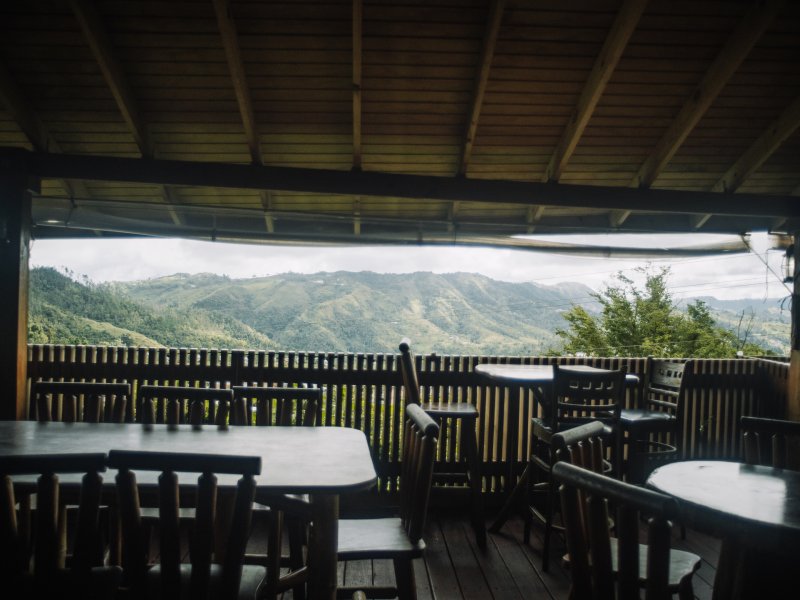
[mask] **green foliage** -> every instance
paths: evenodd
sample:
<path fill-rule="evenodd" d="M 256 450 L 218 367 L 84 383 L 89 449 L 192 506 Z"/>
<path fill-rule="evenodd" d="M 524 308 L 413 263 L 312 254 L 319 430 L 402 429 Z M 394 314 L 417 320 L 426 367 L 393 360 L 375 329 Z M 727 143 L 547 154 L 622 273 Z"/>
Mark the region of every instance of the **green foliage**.
<path fill-rule="evenodd" d="M 661 353 L 676 325 L 665 325 L 671 312 L 665 281 L 653 280 L 639 292 L 623 277 L 608 295 L 594 295 L 588 287 L 576 283 L 553 286 L 495 281 L 480 275 L 460 273 L 441 275 L 418 273 L 402 275 L 342 272 L 307 275 L 285 274 L 261 278 L 235 279 L 207 274 L 179 274 L 131 283 L 96 284 L 85 278 L 65 275 L 53 269 L 31 269 L 29 339 L 33 343 L 264 349 L 289 351 L 394 353 L 402 336 L 409 336 L 419 353 L 490 355 L 538 355 L 559 342 L 554 333 L 565 317 L 576 338 L 599 353 Z M 726 339 L 707 335 L 710 308 L 691 304 L 688 314 L 693 319 L 681 322 L 683 338 L 709 354 Z M 759 326 L 769 323 L 775 328 L 767 335 L 779 349 L 790 328 L 762 311 Z M 595 315 L 603 309 L 611 316 L 614 326 L 605 329 Z M 737 330 L 735 312 L 723 312 L 729 329 Z M 564 308 L 574 302 L 583 302 L 565 313 Z M 586 351 L 576 346 L 571 352 Z"/>
<path fill-rule="evenodd" d="M 727 329 L 717 326 L 706 303 L 698 299 L 688 305 L 685 312 L 679 311 L 667 288 L 669 269 L 663 268 L 657 271 L 641 268 L 646 280 L 641 289 L 629 278 L 620 273 L 616 277 L 616 282 L 606 286 L 602 293 L 592 294 L 601 307 L 599 315 L 593 317 L 585 308 L 575 305 L 563 315 L 568 325 L 568 329 L 557 329 L 556 333 L 563 341 L 562 352 L 568 354 L 583 353 L 596 356 L 669 356 L 719 358 L 736 356 L 739 351 L 747 355 L 769 355 L 770 351 L 748 341 L 746 335 L 742 338 Z"/>

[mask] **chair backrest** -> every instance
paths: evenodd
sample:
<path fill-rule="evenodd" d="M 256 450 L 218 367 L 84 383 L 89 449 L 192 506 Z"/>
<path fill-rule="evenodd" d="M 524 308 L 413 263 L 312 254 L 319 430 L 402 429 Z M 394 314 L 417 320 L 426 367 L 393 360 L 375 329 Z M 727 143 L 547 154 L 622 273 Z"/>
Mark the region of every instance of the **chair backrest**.
<path fill-rule="evenodd" d="M 122 528 L 124 564 L 134 598 L 146 598 L 151 591 L 147 584 L 160 586 L 160 598 L 178 598 L 188 588 L 190 599 L 208 598 L 213 588 L 214 597 L 229 600 L 237 599 L 256 489 L 255 476 L 261 473 L 261 459 L 257 456 L 220 455 L 110 450 L 108 466 L 119 470 L 116 478 L 119 509 Z M 157 581 L 148 580 L 147 531 L 142 526 L 137 480 L 134 472 L 160 471 L 158 479 L 159 511 L 158 524 L 160 545 Z M 181 575 L 181 551 L 179 539 L 179 486 L 178 473 L 200 473 L 194 495 L 196 499 L 194 528 L 190 545 L 190 571 L 187 582 Z M 212 567 L 215 547 L 220 547 L 221 540 L 213 539 L 222 529 L 216 519 L 218 473 L 240 475 L 236 488 L 232 517 L 224 545 L 225 551 L 218 580 L 212 585 Z"/>
<path fill-rule="evenodd" d="M 406 400 L 406 404 L 420 404 L 421 402 L 419 381 L 416 368 L 414 355 L 410 347 L 410 342 L 408 338 L 403 338 L 400 343 L 399 347 L 401 355 L 400 358 L 400 368 L 403 380 Z"/>
<path fill-rule="evenodd" d="M 144 385 L 139 388 L 138 395 L 137 420 L 145 424 L 154 423 L 165 423 L 172 425 L 187 423 L 198 426 L 208 422 L 226 428 L 233 398 L 233 391 L 229 389 L 150 385 Z"/>
<path fill-rule="evenodd" d="M 102 565 L 102 538 L 98 521 L 102 484 L 101 472 L 106 470 L 106 455 L 102 453 L 8 456 L 0 462 L 0 476 L 2 483 L 0 494 L 0 578 L 7 589 L 16 589 L 22 598 L 21 588 L 37 597 L 112 597 L 121 579 L 121 570 L 117 568 L 105 568 L 105 586 L 98 587 L 91 579 L 97 579 L 97 572 L 91 569 Z M 83 474 L 72 557 L 66 570 L 66 514 L 60 502 L 59 474 Z M 38 475 L 35 487 L 36 499 L 35 521 L 31 527 L 31 511 L 27 491 L 22 498 L 15 497 L 15 486 L 11 476 Z"/>
<path fill-rule="evenodd" d="M 619 481 L 598 473 L 561 461 L 554 465 L 552 473 L 559 485 L 572 580 L 571 598 L 613 599 L 626 600 L 640 598 L 639 554 L 639 516 L 647 518 L 647 566 L 645 596 L 646 600 L 666 600 L 671 598 L 668 582 L 670 556 L 671 520 L 678 516 L 678 504 L 672 497 Z M 613 573 L 609 525 L 609 502 L 618 508 L 615 523 L 618 553 L 618 573 Z"/>
<path fill-rule="evenodd" d="M 558 461 L 565 461 L 598 473 L 603 473 L 609 471 L 611 467 L 610 463 L 604 459 L 603 436 L 605 428 L 601 421 L 592 421 L 554 434 L 551 442 Z"/>
<path fill-rule="evenodd" d="M 685 383 L 690 381 L 694 371 L 694 361 L 678 361 L 666 359 L 655 359 L 651 357 L 647 359 L 649 364 L 647 381 L 643 398 L 642 407 L 648 410 L 663 411 L 676 415 L 681 420 L 684 406 L 683 391 L 685 387 Z"/>
<path fill-rule="evenodd" d="M 31 418 L 41 422 L 57 421 L 74 422 L 78 421 L 91 422 L 124 422 L 127 406 L 131 393 L 130 383 L 37 381 L 31 382 L 30 405 Z"/>
<path fill-rule="evenodd" d="M 783 420 L 743 416 L 740 421 L 742 432 L 742 440 L 745 462 L 749 464 L 771 465 L 777 468 L 798 468 L 798 459 L 791 460 L 796 456 L 796 449 L 800 443 L 800 422 Z"/>
<path fill-rule="evenodd" d="M 617 422 L 624 402 L 626 370 L 587 369 L 579 367 L 570 367 L 553 364 L 553 385 L 555 408 L 552 412 L 554 421 L 552 424 L 554 431 L 559 431 L 565 423 L 571 426 L 596 420 L 608 423 Z"/>
<path fill-rule="evenodd" d="M 419 405 L 409 404 L 406 408 L 406 418 L 401 466 L 400 487 L 400 516 L 410 541 L 415 544 L 422 538 L 426 517 L 432 482 L 433 466 L 439 434 L 439 426 Z"/>
<path fill-rule="evenodd" d="M 231 424 L 238 425 L 253 425 L 253 413 L 255 413 L 255 425 L 264 426 L 278 425 L 283 426 L 295 425 L 312 426 L 316 424 L 322 401 L 322 390 L 317 388 L 269 387 L 246 386 L 234 386 L 232 389 L 234 397 L 233 411 L 231 415 Z"/>

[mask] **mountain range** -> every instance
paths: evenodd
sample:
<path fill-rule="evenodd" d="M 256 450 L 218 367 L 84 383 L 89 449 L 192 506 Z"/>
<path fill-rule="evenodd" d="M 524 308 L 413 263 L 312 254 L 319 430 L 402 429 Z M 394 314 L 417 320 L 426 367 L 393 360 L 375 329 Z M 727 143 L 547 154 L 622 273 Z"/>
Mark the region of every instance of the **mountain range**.
<path fill-rule="evenodd" d="M 577 303 L 594 312 L 600 309 L 592 290 L 579 282 L 548 285 L 500 282 L 478 274 L 458 273 L 444 275 L 421 272 L 410 274 L 379 274 L 371 272 L 341 272 L 312 274 L 285 274 L 240 280 L 212 274 L 179 274 L 133 282 L 96 283 L 76 280 L 51 268 L 34 268 L 30 275 L 30 341 L 36 343 L 71 343 L 357 352 L 395 352 L 400 339 L 408 335 L 419 353 L 514 355 L 538 355 L 561 348 L 554 330 L 566 326 L 561 314 Z M 777 301 L 718 300 L 704 297 L 718 323 L 742 334 L 749 326 L 749 339 L 780 354 L 788 353 L 790 316 Z"/>

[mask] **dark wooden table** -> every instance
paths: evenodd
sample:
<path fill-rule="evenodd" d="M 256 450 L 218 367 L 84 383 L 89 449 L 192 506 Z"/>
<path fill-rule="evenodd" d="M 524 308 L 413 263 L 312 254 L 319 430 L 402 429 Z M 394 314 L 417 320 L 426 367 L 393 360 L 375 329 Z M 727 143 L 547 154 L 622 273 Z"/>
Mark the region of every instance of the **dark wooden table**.
<path fill-rule="evenodd" d="M 484 364 L 480 364 L 475 367 L 474 372 L 492 383 L 511 388 L 532 390 L 541 404 L 544 418 L 548 419 L 550 408 L 550 398 L 552 398 L 553 365 Z M 518 402 L 519 394 L 510 394 L 507 446 L 507 473 L 504 484 L 504 491 L 508 493 L 505 503 L 489 530 L 497 533 L 513 512 L 520 510 L 525 514 L 526 509 L 522 505 L 533 467 L 527 457 L 524 458 L 526 465 L 520 478 L 516 481 L 516 475 L 519 463 L 517 446 L 519 439 L 519 411 Z M 639 382 L 638 375 L 626 374 L 626 382 L 627 386 L 636 386 Z M 568 365 L 572 369 L 590 371 L 600 370 L 594 367 L 582 365 Z"/>
<path fill-rule="evenodd" d="M 165 425 L 143 426 L 139 424 L 38 423 L 29 421 L 0 421 L 0 461 L 3 456 L 26 454 L 107 452 L 111 449 L 257 455 L 262 459 L 262 473 L 256 479 L 258 489 L 263 492 L 310 494 L 312 503 L 313 535 L 309 542 L 309 561 L 314 565 L 309 583 L 310 598 L 334 599 L 336 594 L 339 495 L 369 489 L 376 483 L 376 475 L 365 436 L 360 430 L 335 427 L 300 428 L 268 427 L 232 427 L 227 430 L 205 425 L 200 431 L 189 426 L 169 427 Z M 220 475 L 218 480 L 221 488 L 235 485 L 236 477 Z M 106 472 L 104 479 L 107 485 L 113 485 L 113 475 Z"/>
<path fill-rule="evenodd" d="M 712 597 L 718 600 L 732 598 L 770 598 L 787 597 L 788 589 L 794 588 L 797 596 L 800 541 L 800 472 L 721 461 L 687 461 L 669 464 L 654 470 L 646 482 L 648 487 L 675 497 L 680 501 L 682 519 L 686 525 L 723 539 Z"/>

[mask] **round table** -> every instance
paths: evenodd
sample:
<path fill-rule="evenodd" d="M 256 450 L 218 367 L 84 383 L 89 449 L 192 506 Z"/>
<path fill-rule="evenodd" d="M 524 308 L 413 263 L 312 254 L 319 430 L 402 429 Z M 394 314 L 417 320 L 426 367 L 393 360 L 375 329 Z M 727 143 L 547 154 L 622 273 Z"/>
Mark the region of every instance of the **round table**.
<path fill-rule="evenodd" d="M 800 549 L 800 472 L 724 461 L 687 461 L 673 463 L 656 469 L 647 480 L 648 487 L 677 498 L 680 502 L 682 521 L 691 527 L 723 539 L 714 587 L 714 599 L 731 598 L 779 597 L 786 586 L 797 586 L 797 554 Z"/>

